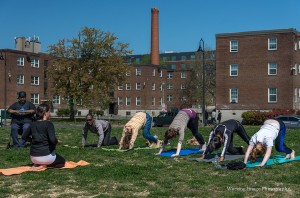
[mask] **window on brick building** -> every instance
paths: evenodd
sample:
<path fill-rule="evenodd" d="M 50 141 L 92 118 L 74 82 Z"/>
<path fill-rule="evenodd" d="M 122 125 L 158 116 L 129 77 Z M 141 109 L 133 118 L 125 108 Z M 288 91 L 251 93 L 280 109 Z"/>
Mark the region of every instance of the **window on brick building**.
<path fill-rule="evenodd" d="M 131 84 L 130 83 L 126 83 L 126 90 L 131 90 Z"/>
<path fill-rule="evenodd" d="M 181 61 L 185 61 L 186 60 L 186 56 L 181 56 Z"/>
<path fill-rule="evenodd" d="M 230 43 L 230 52 L 238 52 L 238 40 L 231 40 Z"/>
<path fill-rule="evenodd" d="M 275 37 L 271 37 L 273 38 L 268 38 L 268 50 L 277 50 L 277 38 Z"/>
<path fill-rule="evenodd" d="M 152 76 L 155 76 L 156 70 L 154 67 L 152 71 Z"/>
<path fill-rule="evenodd" d="M 131 76 L 131 71 L 127 71 L 126 74 L 126 76 Z"/>
<path fill-rule="evenodd" d="M 155 97 L 152 97 L 152 106 L 155 106 Z"/>
<path fill-rule="evenodd" d="M 126 106 L 132 105 L 131 104 L 131 98 L 130 97 L 126 97 Z"/>
<path fill-rule="evenodd" d="M 163 98 L 161 96 L 159 100 L 159 105 L 162 106 L 163 102 Z"/>
<path fill-rule="evenodd" d="M 141 104 L 141 97 L 136 97 L 136 106 L 140 106 Z"/>
<path fill-rule="evenodd" d="M 159 72 L 159 77 L 162 77 L 163 75 L 163 73 L 161 69 Z"/>
<path fill-rule="evenodd" d="M 190 60 L 195 60 L 196 55 L 195 57 L 195 55 L 191 55 L 190 58 Z"/>
<path fill-rule="evenodd" d="M 169 83 L 167 85 L 167 89 L 170 90 L 174 89 L 173 88 L 173 84 Z"/>
<path fill-rule="evenodd" d="M 230 67 L 230 76 L 238 76 L 238 64 L 231 64 Z"/>
<path fill-rule="evenodd" d="M 275 63 L 268 63 L 268 75 L 277 75 L 277 64 Z"/>
<path fill-rule="evenodd" d="M 172 56 L 171 59 L 172 61 L 176 61 L 176 56 Z"/>
<path fill-rule="evenodd" d="M 186 89 L 186 85 L 185 84 L 181 84 L 181 89 Z"/>
<path fill-rule="evenodd" d="M 31 94 L 31 99 L 30 99 L 33 104 L 39 104 L 39 94 L 35 93 L 33 94 Z"/>
<path fill-rule="evenodd" d="M 136 76 L 141 76 L 142 72 L 141 73 L 141 68 L 136 68 Z"/>
<path fill-rule="evenodd" d="M 268 88 L 268 101 L 269 103 L 273 103 L 277 102 L 277 88 Z"/>
<path fill-rule="evenodd" d="M 155 90 L 155 83 L 152 83 L 152 90 Z"/>
<path fill-rule="evenodd" d="M 123 90 L 123 85 L 124 84 L 120 83 L 118 85 L 118 90 Z"/>
<path fill-rule="evenodd" d="M 182 71 L 181 74 L 181 78 L 187 78 L 187 72 L 186 71 Z"/>
<path fill-rule="evenodd" d="M 31 85 L 39 85 L 39 77 L 37 76 L 31 76 Z"/>
<path fill-rule="evenodd" d="M 17 84 L 24 84 L 24 75 L 17 75 Z"/>
<path fill-rule="evenodd" d="M 39 68 L 39 59 L 33 58 L 31 60 L 31 67 Z"/>
<path fill-rule="evenodd" d="M 171 95 L 167 95 L 167 101 L 169 102 L 173 101 L 173 96 Z"/>
<path fill-rule="evenodd" d="M 187 67 L 188 66 L 184 63 L 181 63 L 181 69 L 186 69 Z"/>
<path fill-rule="evenodd" d="M 187 97 L 186 96 L 182 96 L 180 100 L 181 100 L 181 102 L 187 101 Z"/>
<path fill-rule="evenodd" d="M 172 79 L 173 77 L 173 72 L 168 72 L 167 77 L 167 79 Z"/>
<path fill-rule="evenodd" d="M 300 73 L 300 64 L 298 64 L 298 73 Z M 297 67 L 297 64 L 294 65 Z"/>
<path fill-rule="evenodd" d="M 55 95 L 55 97 L 54 95 L 52 100 L 53 104 L 60 104 L 60 96 L 59 95 Z"/>
<path fill-rule="evenodd" d="M 136 90 L 141 90 L 141 83 L 136 83 Z"/>
<path fill-rule="evenodd" d="M 18 57 L 17 60 L 17 65 L 20 66 L 24 66 L 24 57 Z"/>
<path fill-rule="evenodd" d="M 123 105 L 123 101 L 122 97 L 118 97 L 118 106 L 122 106 Z"/>
<path fill-rule="evenodd" d="M 230 91 L 230 103 L 238 103 L 238 89 L 236 88 L 231 88 Z"/>

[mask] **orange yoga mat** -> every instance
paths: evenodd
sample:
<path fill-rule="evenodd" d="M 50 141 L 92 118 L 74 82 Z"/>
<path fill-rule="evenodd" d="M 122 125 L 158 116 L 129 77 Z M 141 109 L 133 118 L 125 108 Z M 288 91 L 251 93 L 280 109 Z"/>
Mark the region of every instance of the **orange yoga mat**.
<path fill-rule="evenodd" d="M 47 169 L 47 167 L 41 167 L 43 166 L 38 167 L 26 166 L 21 166 L 19 167 L 3 169 L 0 169 L 0 173 L 1 173 L 6 176 L 14 175 L 24 173 L 22 172 L 35 171 L 43 171 Z M 78 163 L 71 161 L 66 161 L 65 166 L 60 169 L 67 169 L 74 168 L 78 166 L 84 166 L 89 165 L 89 163 L 83 160 L 81 160 L 77 162 Z"/>

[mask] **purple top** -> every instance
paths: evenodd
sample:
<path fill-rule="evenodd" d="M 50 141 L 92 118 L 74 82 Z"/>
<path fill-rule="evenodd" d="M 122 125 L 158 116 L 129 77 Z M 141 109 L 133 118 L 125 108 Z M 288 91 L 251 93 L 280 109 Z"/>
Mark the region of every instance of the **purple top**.
<path fill-rule="evenodd" d="M 194 119 L 196 116 L 196 112 L 194 110 L 190 109 L 183 109 L 180 111 L 183 111 L 188 115 L 190 119 Z"/>

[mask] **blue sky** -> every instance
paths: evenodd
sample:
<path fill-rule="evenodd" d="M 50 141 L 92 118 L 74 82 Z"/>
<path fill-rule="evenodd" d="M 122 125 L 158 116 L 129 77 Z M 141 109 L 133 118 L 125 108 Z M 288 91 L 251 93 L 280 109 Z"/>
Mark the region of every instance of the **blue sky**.
<path fill-rule="evenodd" d="M 159 29 L 160 51 L 188 52 L 197 50 L 199 41 L 202 37 L 205 42 L 205 47 L 211 49 L 215 49 L 215 34 L 223 33 L 278 29 L 295 28 L 300 31 L 300 0 L 287 0 L 283 1 L 279 0 L 0 0 L 0 17 L 1 21 L 0 36 L 0 49 L 15 49 L 14 42 L 14 37 L 28 37 L 39 36 L 42 46 L 42 51 L 46 53 L 48 45 L 57 43 L 59 39 L 70 38 L 76 37 L 77 33 L 85 26 L 100 29 L 106 32 L 113 32 L 118 38 L 118 40 L 124 43 L 129 43 L 129 49 L 133 50 L 133 54 L 146 54 L 150 52 L 151 8 L 159 8 Z"/>

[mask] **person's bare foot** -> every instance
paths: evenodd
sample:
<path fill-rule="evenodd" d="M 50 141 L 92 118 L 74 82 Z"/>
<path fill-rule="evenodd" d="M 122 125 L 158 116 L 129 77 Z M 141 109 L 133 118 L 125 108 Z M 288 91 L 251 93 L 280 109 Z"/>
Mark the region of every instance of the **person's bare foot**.
<path fill-rule="evenodd" d="M 34 164 L 31 168 L 30 170 L 33 171 L 38 171 L 43 169 L 46 168 L 46 165 L 38 165 Z"/>
<path fill-rule="evenodd" d="M 295 159 L 295 151 L 293 149 L 291 155 L 290 159 L 293 160 Z"/>

